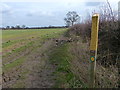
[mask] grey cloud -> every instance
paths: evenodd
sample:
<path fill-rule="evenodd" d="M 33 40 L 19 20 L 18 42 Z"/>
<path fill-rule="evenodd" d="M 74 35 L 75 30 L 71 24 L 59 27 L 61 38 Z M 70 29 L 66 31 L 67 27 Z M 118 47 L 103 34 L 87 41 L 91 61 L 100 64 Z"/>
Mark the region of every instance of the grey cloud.
<path fill-rule="evenodd" d="M 2 8 L 2 9 L 1 13 L 4 14 L 11 14 L 13 12 L 11 7 L 6 4 L 2 3 L 0 4 L 0 8 Z"/>
<path fill-rule="evenodd" d="M 33 16 L 48 16 L 49 17 L 54 16 L 53 12 L 47 11 L 33 11 L 29 12 L 25 15 L 30 17 Z"/>
<path fill-rule="evenodd" d="M 34 15 L 30 13 L 28 13 L 27 12 L 26 16 L 30 17 Z"/>
<path fill-rule="evenodd" d="M 88 6 L 97 6 L 101 4 L 103 2 L 86 2 L 85 5 Z"/>

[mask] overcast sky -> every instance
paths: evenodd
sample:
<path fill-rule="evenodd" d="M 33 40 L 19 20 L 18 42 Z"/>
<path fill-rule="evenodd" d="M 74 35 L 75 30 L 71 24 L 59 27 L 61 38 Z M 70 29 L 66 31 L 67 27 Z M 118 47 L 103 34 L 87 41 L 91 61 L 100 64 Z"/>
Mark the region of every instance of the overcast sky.
<path fill-rule="evenodd" d="M 7 26 L 7 25 L 11 26 L 22 25 L 31 26 L 29 27 L 36 26 L 50 26 L 48 25 L 56 26 L 60 26 L 65 25 L 64 20 L 64 18 L 67 12 L 70 11 L 76 11 L 81 17 L 81 21 L 84 21 L 85 17 L 88 15 L 89 11 L 90 13 L 95 10 L 97 13 L 97 9 L 103 5 L 103 2 L 105 2 L 105 0 L 97 0 L 97 2 L 94 1 L 96 0 L 2 0 L 0 4 L 0 10 L 2 7 L 2 9 L 0 13 L 0 17 L 2 14 L 2 18 L 1 17 L 0 20 L 0 27 L 3 26 Z M 118 1 L 120 0 L 109 0 L 109 1 L 111 5 L 115 12 L 116 10 L 117 12 L 118 5 Z M 2 23 L 1 20 L 1 18 L 2 19 Z"/>

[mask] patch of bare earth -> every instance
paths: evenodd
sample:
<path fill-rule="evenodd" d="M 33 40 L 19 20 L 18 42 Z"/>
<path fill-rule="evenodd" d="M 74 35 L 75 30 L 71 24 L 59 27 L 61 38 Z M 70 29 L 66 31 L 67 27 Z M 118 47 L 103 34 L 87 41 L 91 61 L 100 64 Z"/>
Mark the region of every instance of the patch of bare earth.
<path fill-rule="evenodd" d="M 27 88 L 49 88 L 54 86 L 55 82 L 55 75 L 54 77 L 53 73 L 55 70 L 55 68 L 47 61 L 42 61 L 41 64 L 41 66 L 35 66 L 37 67 L 34 66 L 31 71 L 33 72 L 27 76 L 29 77 L 28 80 L 25 82 L 29 82 L 27 84 Z"/>
<path fill-rule="evenodd" d="M 28 53 L 29 52 L 28 54 L 24 54 L 25 53 L 27 52 L 25 50 L 23 53 L 25 58 L 23 59 L 25 59 L 24 63 L 16 67 L 9 70 L 9 72 L 6 72 L 2 71 L 4 72 L 3 75 L 3 88 L 45 88 L 43 87 L 48 88 L 53 87 L 55 83 L 55 77 L 53 73 L 55 71 L 55 67 L 50 63 L 48 59 L 47 52 L 48 52 L 52 49 L 54 45 L 53 40 L 48 40 L 46 41 L 42 44 L 37 42 L 33 47 L 37 47 L 33 49 L 27 49 Z M 16 58 L 18 57 L 13 57 Z M 30 50 L 30 52 L 28 51 Z M 11 57 L 12 59 L 12 56 Z"/>
<path fill-rule="evenodd" d="M 29 68 L 31 73 L 27 76 L 29 78 L 25 81 L 29 83 L 26 83 L 26 88 L 49 88 L 54 86 L 55 82 L 55 77 L 53 73 L 55 71 L 55 67 L 50 63 L 48 58 L 47 53 L 48 52 L 53 48 L 52 44 L 54 43 L 50 40 L 50 41 L 44 43 L 42 47 L 41 48 L 36 50 L 36 56 L 37 54 L 36 59 L 32 58 L 35 60 L 30 60 L 32 61 L 28 63 L 32 63 L 32 68 L 30 64 L 29 64 L 28 68 Z M 37 55 L 38 53 L 41 55 Z"/>

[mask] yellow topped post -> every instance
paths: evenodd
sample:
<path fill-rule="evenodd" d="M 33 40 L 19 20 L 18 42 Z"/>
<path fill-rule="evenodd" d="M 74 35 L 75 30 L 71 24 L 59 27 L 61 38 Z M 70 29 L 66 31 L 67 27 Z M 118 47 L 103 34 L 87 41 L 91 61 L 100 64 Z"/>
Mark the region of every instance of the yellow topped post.
<path fill-rule="evenodd" d="M 98 40 L 98 30 L 99 18 L 99 14 L 94 14 L 92 17 L 92 26 L 91 39 L 90 46 L 90 50 L 97 50 Z"/>
<path fill-rule="evenodd" d="M 99 14 L 94 14 L 92 17 L 92 29 L 91 36 L 90 49 L 90 56 L 91 54 L 90 59 L 90 71 L 89 75 L 90 73 L 89 77 L 90 75 L 89 80 L 89 88 L 94 88 L 95 80 L 95 73 L 96 61 L 97 53 L 98 39 L 98 34 L 99 20 Z"/>

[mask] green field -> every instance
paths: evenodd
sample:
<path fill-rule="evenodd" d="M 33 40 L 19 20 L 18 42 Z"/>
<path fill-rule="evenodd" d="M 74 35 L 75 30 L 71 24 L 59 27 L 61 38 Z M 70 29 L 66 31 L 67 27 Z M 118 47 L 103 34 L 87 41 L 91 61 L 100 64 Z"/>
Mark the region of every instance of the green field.
<path fill-rule="evenodd" d="M 3 54 L 4 52 L 6 53 L 12 50 L 13 49 L 19 48 L 19 47 L 23 46 L 29 42 L 36 40 L 39 38 L 40 40 L 40 37 L 42 41 L 42 39 L 53 38 L 54 38 L 58 36 L 64 32 L 65 30 L 66 29 L 61 29 L 57 28 L 59 29 L 38 29 L 30 30 L 32 29 L 26 30 L 6 30 L 2 31 L 2 44 Z"/>
<path fill-rule="evenodd" d="M 63 28 L 60 28 L 56 29 L 33 29 L 23 30 L 3 30 L 2 33 L 2 52 L 3 70 L 3 87 L 20 88 L 18 87 L 29 87 L 32 85 L 30 84 L 27 86 L 26 84 L 26 80 L 30 81 L 28 80 L 30 79 L 26 77 L 30 77 L 29 75 L 30 73 L 34 73 L 35 70 L 36 69 L 38 69 L 39 72 L 40 70 L 40 69 L 44 68 L 46 64 L 49 66 L 46 62 L 46 56 L 43 56 L 48 52 L 46 51 L 50 51 L 50 47 L 52 46 L 53 48 L 55 44 L 56 43 L 52 41 L 56 38 L 58 38 L 67 30 Z M 13 82 L 9 84 L 8 84 L 9 82 Z M 35 75 L 31 76 L 34 77 L 34 76 Z M 31 69 L 34 68 L 35 68 L 35 69 Z M 46 71 L 45 69 L 44 71 Z M 36 82 L 35 83 L 36 85 Z"/>
<path fill-rule="evenodd" d="M 50 36 L 54 37 L 59 34 L 64 32 L 66 30 L 64 29 L 59 28 L 57 29 L 35 29 L 31 30 L 33 29 L 23 30 L 3 30 L 2 33 L 2 41 L 3 43 L 9 40 L 15 40 L 13 41 L 23 39 L 28 39 L 33 37 L 37 38 L 35 37 L 41 37 L 41 38 L 48 34 L 49 37 L 52 37 Z"/>

